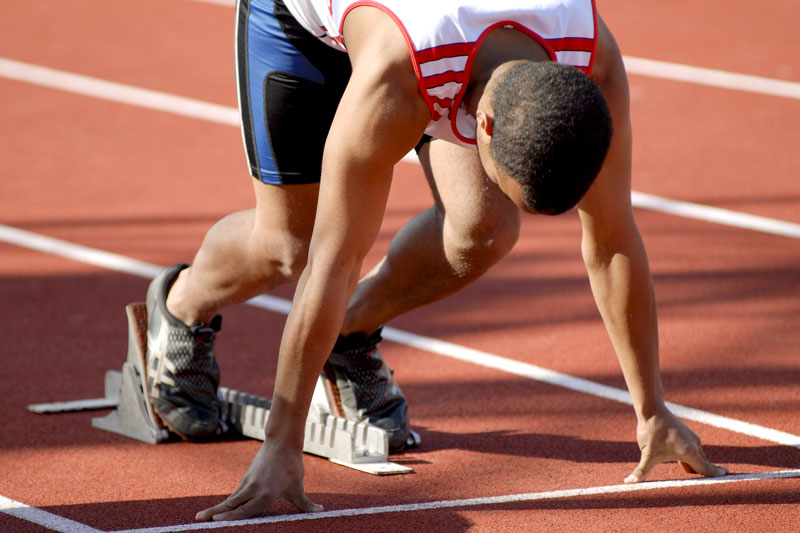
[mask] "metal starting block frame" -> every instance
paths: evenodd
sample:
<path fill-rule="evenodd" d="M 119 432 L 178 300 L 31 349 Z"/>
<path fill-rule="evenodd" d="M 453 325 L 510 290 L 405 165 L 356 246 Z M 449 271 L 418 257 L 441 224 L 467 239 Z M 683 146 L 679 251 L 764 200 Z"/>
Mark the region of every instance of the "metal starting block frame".
<path fill-rule="evenodd" d="M 151 444 L 163 443 L 171 438 L 170 432 L 153 411 L 146 385 L 146 355 L 147 316 L 145 303 L 133 303 L 126 306 L 129 333 L 127 358 L 120 371 L 109 370 L 104 377 L 105 398 L 29 405 L 27 409 L 40 414 L 92 409 L 117 408 L 105 416 L 92 418 L 92 426 Z M 413 473 L 412 468 L 388 461 L 388 437 L 386 431 L 366 422 L 356 423 L 332 415 L 321 376 L 317 382 L 305 428 L 303 452 L 327 458 L 337 464 L 378 475 Z M 221 404 L 221 420 L 226 431 L 262 441 L 271 403 L 269 399 L 219 386 L 218 393 Z M 412 432 L 412 439 L 418 443 L 419 436 Z"/>
<path fill-rule="evenodd" d="M 411 468 L 388 461 L 388 436 L 384 430 L 364 422 L 354 423 L 325 412 L 319 397 L 327 402 L 320 377 L 317 384 L 305 428 L 303 452 L 327 458 L 336 463 L 376 475 L 407 473 L 414 472 Z M 222 406 L 222 419 L 233 431 L 244 436 L 264 441 L 264 429 L 269 416 L 270 400 L 223 387 L 219 387 L 219 394 Z"/>

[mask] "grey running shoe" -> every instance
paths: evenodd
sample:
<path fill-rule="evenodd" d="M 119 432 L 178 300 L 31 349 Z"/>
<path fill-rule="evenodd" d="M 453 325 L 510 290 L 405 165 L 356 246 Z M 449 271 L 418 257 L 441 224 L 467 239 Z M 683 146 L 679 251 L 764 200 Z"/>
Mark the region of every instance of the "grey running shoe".
<path fill-rule="evenodd" d="M 214 356 L 213 347 L 216 334 L 221 329 L 221 317 L 216 315 L 210 324 L 198 323 L 189 327 L 168 312 L 166 305 L 167 295 L 178 274 L 189 265 L 179 264 L 166 268 L 150 284 L 147 294 L 146 303 L 148 320 L 146 361 L 147 367 L 147 387 L 154 410 L 168 428 L 185 440 L 206 440 L 222 432 L 217 395 L 219 380 L 219 369 Z"/>
<path fill-rule="evenodd" d="M 368 337 L 362 334 L 355 334 L 339 338 L 323 369 L 323 374 L 327 382 L 330 399 L 337 416 L 356 422 L 367 420 L 370 424 L 383 429 L 388 433 L 390 451 L 401 451 L 409 441 L 408 409 L 406 400 L 397 384 L 389 367 L 382 359 L 377 345 L 381 340 L 382 328 Z"/>

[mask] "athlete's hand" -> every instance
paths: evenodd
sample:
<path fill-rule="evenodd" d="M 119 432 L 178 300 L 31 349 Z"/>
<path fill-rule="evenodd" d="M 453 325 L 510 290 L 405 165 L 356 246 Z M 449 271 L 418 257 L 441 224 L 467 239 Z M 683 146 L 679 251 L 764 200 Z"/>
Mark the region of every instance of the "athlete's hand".
<path fill-rule="evenodd" d="M 305 494 L 303 486 L 304 469 L 302 459 L 302 452 L 288 450 L 273 442 L 264 442 L 243 478 L 239 486 L 228 499 L 215 506 L 200 512 L 196 516 L 197 521 L 220 520 L 235 520 L 249 518 L 263 513 L 275 502 L 281 499 L 285 499 L 291 502 L 302 512 L 312 512 L 321 511 L 323 507 L 310 501 Z"/>
<path fill-rule="evenodd" d="M 637 483 L 643 481 L 656 465 L 676 460 L 687 473 L 696 473 L 709 477 L 724 476 L 729 471 L 724 467 L 713 464 L 704 455 L 699 438 L 679 419 L 666 409 L 662 414 L 640 422 L 637 426 L 637 439 L 641 452 L 641 461 L 630 475 L 625 478 L 625 483 Z"/>

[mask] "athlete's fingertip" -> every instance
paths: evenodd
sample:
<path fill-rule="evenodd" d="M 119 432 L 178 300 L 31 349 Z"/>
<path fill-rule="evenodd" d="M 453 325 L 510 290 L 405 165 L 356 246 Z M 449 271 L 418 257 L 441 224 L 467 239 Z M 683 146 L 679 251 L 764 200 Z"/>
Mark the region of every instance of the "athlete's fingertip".
<path fill-rule="evenodd" d="M 642 474 L 637 470 L 628 475 L 624 480 L 624 483 L 629 484 L 633 484 L 641 482 L 644 478 Z"/>
<path fill-rule="evenodd" d="M 220 510 L 223 506 L 221 504 L 210 508 L 206 509 L 197 513 L 195 517 L 195 521 L 208 521 L 213 520 L 215 515 L 219 514 Z"/>
<path fill-rule="evenodd" d="M 296 504 L 300 511 L 305 513 L 318 512 L 324 510 L 324 507 L 311 501 L 311 500 L 304 496 L 301 500 L 299 504 Z"/>
<path fill-rule="evenodd" d="M 726 475 L 729 473 L 728 469 L 723 466 L 715 464 L 702 457 L 702 462 L 698 462 L 693 466 L 686 462 L 678 460 L 678 462 L 687 473 L 693 473 L 701 475 L 705 477 L 718 477 Z"/>
<path fill-rule="evenodd" d="M 729 470 L 727 467 L 719 465 L 714 465 L 714 468 L 715 472 L 712 477 L 717 477 L 724 476 L 729 474 Z"/>

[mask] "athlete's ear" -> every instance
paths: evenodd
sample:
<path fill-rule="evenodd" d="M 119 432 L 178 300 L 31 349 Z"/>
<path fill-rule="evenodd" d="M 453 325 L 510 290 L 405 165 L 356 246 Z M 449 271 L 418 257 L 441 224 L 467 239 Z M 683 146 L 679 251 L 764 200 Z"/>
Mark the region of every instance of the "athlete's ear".
<path fill-rule="evenodd" d="M 487 115 L 485 111 L 479 109 L 476 113 L 477 126 L 483 133 L 489 137 L 491 137 L 493 132 L 493 117 Z"/>

